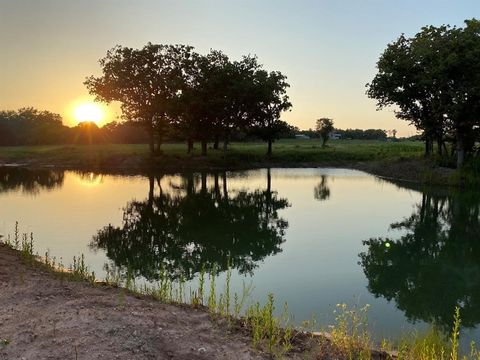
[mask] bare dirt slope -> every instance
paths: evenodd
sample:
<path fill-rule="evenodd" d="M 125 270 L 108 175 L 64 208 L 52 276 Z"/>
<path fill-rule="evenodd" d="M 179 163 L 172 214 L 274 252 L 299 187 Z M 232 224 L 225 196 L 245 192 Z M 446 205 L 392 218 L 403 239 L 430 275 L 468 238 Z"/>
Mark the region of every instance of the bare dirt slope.
<path fill-rule="evenodd" d="M 163 304 L 147 299 L 139 299 L 126 294 L 123 301 L 120 290 L 101 286 L 93 287 L 86 283 L 62 281 L 56 276 L 41 269 L 27 265 L 21 262 L 17 253 L 0 244 L 0 359 L 77 359 L 81 360 L 100 359 L 261 359 L 266 357 L 251 350 L 250 340 L 238 333 L 229 333 L 227 327 L 212 321 L 205 311 Z"/>

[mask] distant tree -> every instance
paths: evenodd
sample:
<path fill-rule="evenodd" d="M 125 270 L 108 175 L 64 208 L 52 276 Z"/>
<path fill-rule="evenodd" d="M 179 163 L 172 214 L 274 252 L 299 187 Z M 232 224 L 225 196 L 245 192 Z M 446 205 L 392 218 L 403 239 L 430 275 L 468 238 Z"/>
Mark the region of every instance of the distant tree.
<path fill-rule="evenodd" d="M 386 140 L 387 136 L 387 131 L 380 129 L 368 129 L 364 130 L 360 129 L 335 129 L 336 132 L 340 134 L 342 138 L 346 139 L 365 140 Z"/>
<path fill-rule="evenodd" d="M 333 131 L 334 129 L 333 120 L 329 118 L 321 118 L 316 121 L 316 130 L 322 140 L 322 147 L 325 147 L 330 135 Z"/>
<path fill-rule="evenodd" d="M 155 151 L 155 137 L 157 141 L 157 150 L 159 150 L 163 135 L 171 120 L 169 115 L 172 110 L 173 103 L 182 87 L 184 79 L 183 74 L 184 64 L 189 62 L 192 56 L 192 48 L 184 45 L 156 45 L 149 43 L 141 49 L 135 49 L 118 46 L 108 51 L 106 57 L 100 60 L 103 74 L 99 77 L 91 76 L 84 82 L 90 93 L 96 96 L 97 100 L 107 102 L 116 101 L 120 102 L 123 114 L 126 119 L 140 122 L 148 132 L 150 150 L 153 155 Z"/>
<path fill-rule="evenodd" d="M 69 142 L 76 144 L 84 144 L 88 145 L 93 144 L 105 143 L 106 139 L 103 134 L 101 130 L 96 123 L 89 121 L 79 123 L 76 127 L 71 129 L 71 135 L 72 137 Z"/>
<path fill-rule="evenodd" d="M 139 123 L 132 121 L 128 121 L 120 122 L 114 121 L 106 124 L 100 129 L 105 140 L 111 143 L 124 144 L 143 144 L 148 143 L 148 135 L 140 125 Z"/>
<path fill-rule="evenodd" d="M 291 138 L 295 138 L 296 135 L 300 133 L 300 129 L 296 126 L 291 125 L 288 123 L 283 121 L 284 125 L 283 124 L 283 129 L 279 134 L 279 138 L 284 138 L 286 139 Z"/>
<path fill-rule="evenodd" d="M 0 145 L 7 145 L 11 146 L 20 145 L 37 145 L 61 143 L 67 142 L 67 134 L 68 128 L 63 125 L 61 115 L 46 111 L 42 111 L 29 107 L 27 108 L 22 108 L 16 111 L 0 111 Z"/>

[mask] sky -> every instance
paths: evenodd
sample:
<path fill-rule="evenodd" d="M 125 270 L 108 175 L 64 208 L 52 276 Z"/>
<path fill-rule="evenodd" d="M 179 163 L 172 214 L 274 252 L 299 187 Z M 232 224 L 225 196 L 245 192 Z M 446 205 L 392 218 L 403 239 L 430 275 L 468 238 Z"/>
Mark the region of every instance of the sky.
<path fill-rule="evenodd" d="M 379 128 L 387 130 L 396 129 L 401 137 L 416 134 L 416 130 L 404 121 L 396 119 L 393 109 L 377 111 L 375 101 L 365 96 L 365 85 L 372 80 L 376 72 L 376 62 L 388 43 L 396 39 L 400 34 L 413 35 L 426 25 L 462 25 L 464 20 L 480 16 L 480 0 L 472 0 L 222 0 L 0 0 L 0 110 L 15 109 L 27 106 L 62 114 L 66 125 L 76 125 L 73 113 L 75 106 L 91 99 L 83 83 L 87 76 L 101 74 L 99 59 L 105 56 L 107 50 L 117 45 L 139 48 L 148 42 L 163 44 L 186 44 L 194 46 L 199 53 L 206 53 L 211 49 L 222 50 L 233 59 L 239 59 L 242 55 L 256 54 L 267 70 L 278 70 L 286 75 L 291 86 L 288 92 L 294 108 L 283 115 L 283 119 L 302 129 L 314 128 L 315 118 L 332 117 L 337 128 Z M 111 106 L 107 122 L 120 114 L 119 106 Z"/>

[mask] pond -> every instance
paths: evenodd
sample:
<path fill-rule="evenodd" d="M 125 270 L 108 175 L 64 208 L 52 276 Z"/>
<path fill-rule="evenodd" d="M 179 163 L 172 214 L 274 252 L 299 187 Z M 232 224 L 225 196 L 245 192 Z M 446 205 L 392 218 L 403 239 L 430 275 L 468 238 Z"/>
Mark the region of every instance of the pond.
<path fill-rule="evenodd" d="M 480 339 L 480 332 L 476 327 L 480 322 L 480 192 L 457 192 L 443 188 L 424 188 L 387 181 L 359 171 L 327 168 L 309 169 L 267 169 L 235 172 L 122 175 L 52 170 L 29 170 L 22 168 L 0 168 L 0 235 L 13 234 L 16 220 L 21 232 L 34 233 L 36 251 L 41 255 L 47 251 L 65 264 L 71 263 L 73 257 L 84 253 L 88 266 L 101 278 L 105 278 L 105 263 L 130 271 L 141 281 L 155 282 L 162 270 L 172 279 L 185 279 L 195 286 L 196 277 L 202 266 L 217 268 L 220 273 L 219 285 L 223 282 L 228 264 L 233 268 L 232 288 L 241 293 L 242 283 L 253 284 L 252 300 L 265 301 L 269 293 L 274 293 L 279 310 L 285 301 L 298 324 L 315 316 L 319 325 L 325 327 L 333 321 L 333 311 L 338 303 L 363 306 L 370 303 L 369 322 L 376 338 L 394 338 L 414 329 L 424 330 L 434 323 L 445 329 L 450 329 L 455 305 L 461 306 L 464 343 Z"/>

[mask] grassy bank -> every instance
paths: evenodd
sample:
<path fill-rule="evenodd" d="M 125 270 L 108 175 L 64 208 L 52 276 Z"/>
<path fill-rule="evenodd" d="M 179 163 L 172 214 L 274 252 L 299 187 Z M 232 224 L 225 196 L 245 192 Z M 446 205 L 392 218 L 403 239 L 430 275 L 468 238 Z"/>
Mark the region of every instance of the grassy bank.
<path fill-rule="evenodd" d="M 163 145 L 161 154 L 151 159 L 146 145 L 103 145 L 4 147 L 0 147 L 0 163 L 15 163 L 37 165 L 53 165 L 67 167 L 80 167 L 84 166 L 103 167 L 140 167 L 145 166 L 166 167 L 173 166 L 180 167 L 193 165 L 209 167 L 241 167 L 265 164 L 292 166 L 298 166 L 306 164 L 343 164 L 362 161 L 383 160 L 392 160 L 402 158 L 414 158 L 422 155 L 422 144 L 418 142 L 396 142 L 341 140 L 331 141 L 328 147 L 322 149 L 319 140 L 281 140 L 274 143 L 273 156 L 266 157 L 266 146 L 263 142 L 253 143 L 232 143 L 225 155 L 222 150 L 209 149 L 208 156 L 204 157 L 200 156 L 199 144 L 196 144 L 193 155 L 187 155 L 186 150 L 186 145 L 178 143 Z"/>
<path fill-rule="evenodd" d="M 263 142 L 253 143 L 234 143 L 230 145 L 227 153 L 209 148 L 208 156 L 201 156 L 199 144 L 196 144 L 193 154 L 186 154 L 186 145 L 180 143 L 164 144 L 161 153 L 151 157 L 147 145 L 117 145 L 113 144 L 99 145 L 55 146 L 0 147 L 0 165 L 21 165 L 31 167 L 53 167 L 74 170 L 130 172 L 165 171 L 237 170 L 270 167 L 341 167 L 358 169 L 383 177 L 412 182 L 439 185 L 464 186 L 477 186 L 480 182 L 480 161 L 469 161 L 461 172 L 444 165 L 449 162 L 444 159 L 424 159 L 423 154 L 423 143 L 410 141 L 388 142 L 389 141 L 331 140 L 326 148 L 322 148 L 319 140 L 299 140 L 293 139 L 274 142 L 273 156 L 266 156 L 266 146 Z"/>
<path fill-rule="evenodd" d="M 472 342 L 469 354 L 459 355 L 459 343 L 461 316 L 459 307 L 452 316 L 452 330 L 450 334 L 442 334 L 434 328 L 425 334 L 414 333 L 394 342 L 385 339 L 374 345 L 368 325 L 368 306 L 350 308 L 344 304 L 337 304 L 335 323 L 329 327 L 329 332 L 315 332 L 317 326 L 314 320 L 304 322 L 302 327 L 293 327 L 287 304 L 283 306 L 281 317 L 275 317 L 276 302 L 271 294 L 264 304 L 250 302 L 248 286 L 241 294 L 231 293 L 230 286 L 231 271 L 227 271 L 225 283 L 219 284 L 215 268 L 199 273 L 199 284 L 197 289 L 187 288 L 182 281 L 172 281 L 162 275 L 156 285 L 138 285 L 128 272 L 109 271 L 106 279 L 100 281 L 90 272 L 83 256 L 75 258 L 70 266 L 66 267 L 58 263 L 47 254 L 43 256 L 34 255 L 33 234 L 20 234 L 17 225 L 13 236 L 8 236 L 0 247 L 0 256 L 5 265 L 1 272 L 11 273 L 6 283 L 13 281 L 14 286 L 6 287 L 0 298 L 13 291 L 13 296 L 28 301 L 30 294 L 38 300 L 45 287 L 56 292 L 63 306 L 67 306 L 66 312 L 70 321 L 76 309 L 69 309 L 63 298 L 72 295 L 72 289 L 68 288 L 69 283 L 75 284 L 75 302 L 80 298 L 103 297 L 102 303 L 113 314 L 123 316 L 132 313 L 136 319 L 158 303 L 174 306 L 170 311 L 183 311 L 184 316 L 194 316 L 189 311 L 204 312 L 224 331 L 250 338 L 251 346 L 262 358 L 338 360 L 356 359 L 363 360 L 379 359 L 418 360 L 480 360 L 480 353 Z M 3 347 L 14 352 L 15 340 L 4 333 L 0 335 L 0 354 Z M 57 319 L 55 313 L 48 316 L 54 317 L 53 334 L 54 339 L 57 328 L 61 328 L 65 319 Z M 102 335 L 95 329 L 101 320 L 94 320 L 88 324 L 98 340 Z M 94 312 L 98 303 L 86 303 L 81 309 Z M 30 292 L 26 294 L 19 291 L 26 283 L 30 283 Z M 10 251 L 17 260 L 17 264 L 4 260 L 5 255 L 12 257 Z M 49 309 L 36 306 L 35 311 L 40 314 Z M 77 330 L 74 335 L 81 340 L 82 333 Z M 55 339 L 54 345 L 62 344 Z M 135 326 L 129 330 L 136 332 Z M 168 326 L 174 326 L 176 320 Z M 40 283 L 38 277 L 44 278 Z M 111 324 L 114 328 L 119 324 Z M 35 341 L 31 345 L 35 349 Z"/>

